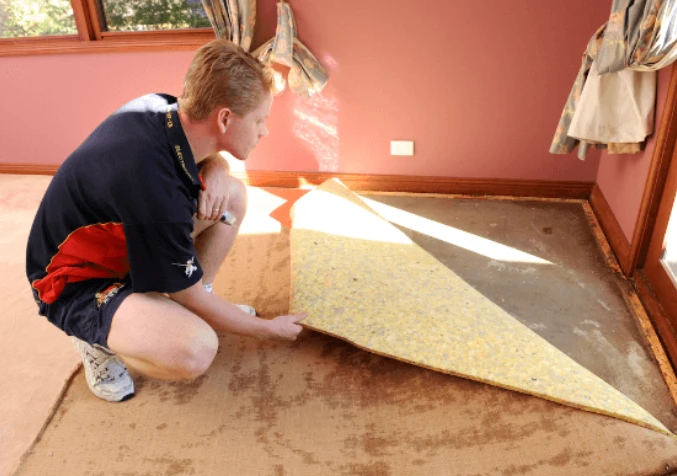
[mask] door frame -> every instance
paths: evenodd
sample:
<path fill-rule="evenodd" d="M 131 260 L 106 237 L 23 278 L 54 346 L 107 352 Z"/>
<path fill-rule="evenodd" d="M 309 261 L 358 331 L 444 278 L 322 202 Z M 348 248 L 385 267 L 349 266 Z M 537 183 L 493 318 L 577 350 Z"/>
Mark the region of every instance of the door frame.
<path fill-rule="evenodd" d="M 653 155 L 645 186 L 639 213 L 627 260 L 620 264 L 625 275 L 632 278 L 639 296 L 649 315 L 672 363 L 673 368 L 677 369 L 677 306 L 673 293 L 677 293 L 667 273 L 659 261 L 672 206 L 677 188 L 677 159 L 672 160 L 676 153 L 677 133 L 677 65 L 673 65 L 664 109 Z"/>
<path fill-rule="evenodd" d="M 665 105 L 647 178 L 635 228 L 630 245 L 629 258 L 620 264 L 626 277 L 631 277 L 635 269 L 644 267 L 651 238 L 654 229 L 670 166 L 677 141 L 677 65 L 673 65 Z"/>
<path fill-rule="evenodd" d="M 652 234 L 648 244 L 643 270 L 644 275 L 672 326 L 677 328 L 677 287 L 667 271 L 661 261 L 664 249 L 669 222 L 673 211 L 673 206 L 677 192 L 677 161 L 673 158 L 669 167 Z"/>

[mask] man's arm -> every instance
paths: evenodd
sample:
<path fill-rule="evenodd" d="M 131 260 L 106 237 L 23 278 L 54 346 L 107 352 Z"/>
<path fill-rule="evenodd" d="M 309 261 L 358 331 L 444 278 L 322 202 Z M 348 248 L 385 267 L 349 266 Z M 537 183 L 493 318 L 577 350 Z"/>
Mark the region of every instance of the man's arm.
<path fill-rule="evenodd" d="M 307 316 L 303 314 L 279 316 L 271 320 L 262 319 L 244 312 L 236 306 L 221 298 L 204 290 L 201 279 L 198 283 L 182 291 L 170 294 L 170 298 L 182 305 L 197 315 L 210 325 L 214 330 L 219 331 L 264 339 L 285 340 L 294 341 L 303 328 L 297 323 Z"/>

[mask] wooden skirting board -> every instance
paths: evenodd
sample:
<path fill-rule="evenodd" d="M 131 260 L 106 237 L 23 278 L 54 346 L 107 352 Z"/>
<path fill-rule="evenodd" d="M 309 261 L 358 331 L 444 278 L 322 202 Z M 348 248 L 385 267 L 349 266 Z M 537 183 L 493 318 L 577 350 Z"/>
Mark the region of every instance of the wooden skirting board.
<path fill-rule="evenodd" d="M 5 174 L 34 175 L 54 175 L 59 166 L 60 165 L 31 164 L 0 164 L 0 173 Z"/>
<path fill-rule="evenodd" d="M 656 297 L 649 285 L 644 274 L 641 270 L 636 270 L 633 274 L 633 283 L 642 304 L 655 331 L 658 336 L 673 367 L 677 369 L 677 335 Z M 654 354 L 660 366 L 661 362 L 658 353 L 654 350 Z M 677 390 L 677 380 L 673 387 Z"/>
<path fill-rule="evenodd" d="M 632 270 L 631 249 L 630 244 L 623 231 L 611 208 L 598 185 L 594 183 L 589 199 L 590 204 L 598 221 L 621 268 L 625 276 L 630 276 Z"/>

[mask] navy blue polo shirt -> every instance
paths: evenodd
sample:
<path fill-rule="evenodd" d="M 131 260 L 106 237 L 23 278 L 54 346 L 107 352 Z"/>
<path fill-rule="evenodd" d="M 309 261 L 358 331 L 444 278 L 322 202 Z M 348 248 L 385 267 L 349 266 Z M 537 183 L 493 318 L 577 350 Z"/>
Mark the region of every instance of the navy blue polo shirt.
<path fill-rule="evenodd" d="M 197 283 L 203 275 L 190 234 L 193 230 L 193 217 L 201 184 L 197 166 L 179 120 L 176 97 L 153 93 L 131 101 L 106 119 L 66 160 L 54 176 L 39 207 L 28 240 L 26 265 L 28 278 L 41 301 L 48 304 L 55 302 L 66 288 L 88 279 L 99 278 L 130 279 L 133 292 L 176 293 Z"/>

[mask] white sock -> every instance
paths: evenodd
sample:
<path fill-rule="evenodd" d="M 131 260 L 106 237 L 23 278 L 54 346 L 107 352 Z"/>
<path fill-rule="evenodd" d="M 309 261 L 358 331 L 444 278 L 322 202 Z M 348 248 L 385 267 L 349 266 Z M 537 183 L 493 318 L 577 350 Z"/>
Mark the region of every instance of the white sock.
<path fill-rule="evenodd" d="M 214 294 L 213 288 L 211 283 L 209 284 L 203 284 L 203 288 L 208 292 Z"/>

